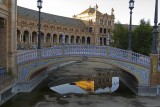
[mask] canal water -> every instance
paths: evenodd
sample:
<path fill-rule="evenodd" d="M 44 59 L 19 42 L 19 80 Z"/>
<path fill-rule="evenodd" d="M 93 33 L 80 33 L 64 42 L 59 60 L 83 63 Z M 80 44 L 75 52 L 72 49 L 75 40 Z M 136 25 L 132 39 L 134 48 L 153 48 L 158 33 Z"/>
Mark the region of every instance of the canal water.
<path fill-rule="evenodd" d="M 10 100 L 1 106 L 0 107 L 35 107 L 36 104 L 40 102 L 52 102 L 52 100 L 61 98 L 62 97 L 70 97 L 70 95 L 98 95 L 96 96 L 104 94 L 103 95 L 107 94 L 112 95 L 126 95 L 123 92 L 130 92 L 126 94 L 127 95 L 130 96 L 133 94 L 128 90 L 120 80 L 119 77 L 113 77 L 111 72 L 107 72 L 109 73 L 100 73 L 94 74 L 90 76 L 68 77 L 62 76 L 63 77 L 54 78 L 50 77 L 45 80 L 35 89 L 32 92 L 28 93 L 20 93 L 15 96 Z M 62 104 L 66 102 L 59 101 L 58 103 Z M 122 90 L 122 94 L 121 92 Z"/>

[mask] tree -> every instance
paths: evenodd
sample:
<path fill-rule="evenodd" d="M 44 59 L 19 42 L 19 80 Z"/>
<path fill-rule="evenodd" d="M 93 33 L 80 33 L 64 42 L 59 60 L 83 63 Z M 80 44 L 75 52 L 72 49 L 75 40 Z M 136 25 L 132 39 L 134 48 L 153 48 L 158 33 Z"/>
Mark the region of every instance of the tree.
<path fill-rule="evenodd" d="M 134 29 L 132 37 L 132 50 L 135 52 L 140 53 L 145 55 L 149 55 L 150 51 L 151 53 L 152 43 L 152 32 L 153 28 L 151 27 L 149 19 L 148 21 L 146 21 L 143 19 L 140 20 L 140 25 Z"/>
<path fill-rule="evenodd" d="M 128 28 L 123 26 L 120 22 L 118 22 L 115 27 L 115 28 L 113 32 L 113 38 L 112 38 L 114 42 L 113 41 L 113 46 L 121 49 L 127 49 L 128 47 Z"/>

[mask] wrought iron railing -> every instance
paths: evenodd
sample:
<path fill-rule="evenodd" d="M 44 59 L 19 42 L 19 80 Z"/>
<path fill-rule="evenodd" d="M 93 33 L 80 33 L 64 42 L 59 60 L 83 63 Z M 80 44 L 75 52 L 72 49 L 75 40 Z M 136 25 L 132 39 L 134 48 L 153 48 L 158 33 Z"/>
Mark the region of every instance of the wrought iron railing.
<path fill-rule="evenodd" d="M 106 57 L 111 58 L 117 60 L 121 60 L 126 61 L 137 64 L 147 67 L 150 67 L 150 57 L 144 55 L 129 51 L 116 48 L 106 46 L 102 46 L 84 45 L 61 45 L 63 46 L 58 46 L 54 47 L 41 49 L 39 50 L 35 50 L 21 54 L 17 55 L 16 60 L 17 60 L 17 64 L 26 63 L 24 62 L 36 60 L 42 58 L 46 58 L 60 56 L 78 56 L 99 57 Z"/>

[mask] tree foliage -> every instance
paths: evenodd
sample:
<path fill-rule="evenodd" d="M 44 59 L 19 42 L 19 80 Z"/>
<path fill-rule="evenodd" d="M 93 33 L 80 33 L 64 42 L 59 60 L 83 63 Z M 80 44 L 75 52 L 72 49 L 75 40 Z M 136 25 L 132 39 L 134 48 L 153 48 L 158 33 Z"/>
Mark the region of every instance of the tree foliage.
<path fill-rule="evenodd" d="M 135 52 L 140 53 L 145 55 L 149 55 L 150 52 L 151 54 L 152 42 L 152 31 L 153 29 L 150 24 L 150 21 L 146 21 L 143 19 L 141 20 L 140 21 L 140 25 L 134 29 L 132 36 L 132 50 Z"/>
<path fill-rule="evenodd" d="M 128 45 L 127 47 L 128 43 L 127 40 L 128 42 L 128 29 L 125 27 L 119 22 L 118 22 L 115 27 L 115 28 L 113 32 L 113 39 L 112 37 L 113 41 L 114 39 L 113 46 L 121 49 L 127 49 Z"/>

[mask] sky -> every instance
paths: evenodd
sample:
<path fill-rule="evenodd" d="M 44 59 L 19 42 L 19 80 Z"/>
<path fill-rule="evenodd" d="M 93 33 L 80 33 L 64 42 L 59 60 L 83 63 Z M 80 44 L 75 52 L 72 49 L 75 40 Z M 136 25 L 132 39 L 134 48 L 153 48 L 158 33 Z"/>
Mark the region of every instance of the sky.
<path fill-rule="evenodd" d="M 61 16 L 70 17 L 71 17 L 82 12 L 91 6 L 92 7 L 94 7 L 97 3 L 98 7 L 98 10 L 103 13 L 111 14 L 111 9 L 114 8 L 115 20 L 115 22 L 119 21 L 123 24 L 129 24 L 130 14 L 129 4 L 129 0 L 43 0 L 43 8 L 40 10 L 43 12 Z M 140 20 L 144 18 L 146 20 L 150 20 L 152 26 L 153 24 L 154 26 L 154 16 L 155 4 L 155 0 L 135 0 L 135 5 L 133 11 L 132 18 L 132 22 L 134 25 L 138 25 Z M 17 0 L 18 6 L 20 6 L 35 10 L 39 11 L 38 10 L 37 5 L 37 0 Z"/>

